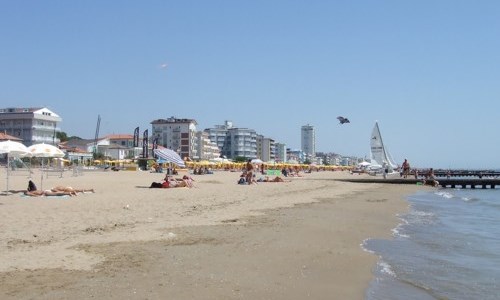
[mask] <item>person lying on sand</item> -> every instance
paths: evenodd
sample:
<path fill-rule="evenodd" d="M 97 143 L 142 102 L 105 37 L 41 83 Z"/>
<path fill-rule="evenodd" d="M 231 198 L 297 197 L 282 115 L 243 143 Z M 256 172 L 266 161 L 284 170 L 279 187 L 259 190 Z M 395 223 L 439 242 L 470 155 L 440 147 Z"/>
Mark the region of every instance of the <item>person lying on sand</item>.
<path fill-rule="evenodd" d="M 185 187 L 189 187 L 189 188 L 193 187 L 193 182 L 194 180 L 190 177 L 185 175 L 183 178 L 174 178 L 168 175 L 166 175 L 162 183 L 153 182 L 150 187 L 151 188 L 170 188 Z"/>
<path fill-rule="evenodd" d="M 60 186 L 56 186 L 51 189 L 52 192 L 69 192 L 75 195 L 78 193 L 82 193 L 89 192 L 94 193 L 94 189 L 77 189 L 67 186 L 69 187 Z"/>
<path fill-rule="evenodd" d="M 286 180 L 286 181 L 282 178 L 278 176 L 274 177 L 276 178 L 270 179 L 269 176 L 266 176 L 264 180 L 263 178 L 263 182 L 291 182 L 291 180 Z"/>
<path fill-rule="evenodd" d="M 40 191 L 42 190 L 26 191 L 28 190 L 24 191 L 24 195 L 33 197 L 48 196 L 66 196 L 64 195 L 74 196 L 77 194 L 72 192 L 58 191 L 55 192 L 51 190 Z"/>

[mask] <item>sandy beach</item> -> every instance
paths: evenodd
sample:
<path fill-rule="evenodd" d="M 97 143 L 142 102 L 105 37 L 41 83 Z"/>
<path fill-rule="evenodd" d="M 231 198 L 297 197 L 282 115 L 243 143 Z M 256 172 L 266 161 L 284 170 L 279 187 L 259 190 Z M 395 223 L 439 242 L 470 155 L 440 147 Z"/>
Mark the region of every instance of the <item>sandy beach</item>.
<path fill-rule="evenodd" d="M 322 299 L 363 299 L 377 260 L 376 256 L 363 250 L 360 245 L 367 237 L 389 238 L 398 221 L 396 214 L 408 210 L 404 197 L 422 187 L 403 185 L 367 184 L 339 182 L 333 179 L 354 176 L 346 172 L 316 172 L 281 183 L 260 183 L 256 185 L 238 185 L 239 172 L 219 171 L 214 174 L 193 176 L 195 188 L 149 189 L 151 182 L 160 182 L 164 174 L 135 171 L 88 171 L 82 176 L 74 176 L 68 171 L 61 177 L 53 175 L 43 179 L 43 189 L 62 185 L 77 188 L 94 188 L 96 193 L 86 193 L 73 197 L 26 197 L 19 193 L 0 197 L 1 224 L 0 229 L 0 298 L 5 299 Z M 28 174 L 13 174 L 9 179 L 9 189 L 19 190 L 27 188 Z M 40 188 L 40 173 L 30 175 Z M 2 169 L 0 180 L 5 180 L 5 169 Z M 6 183 L 0 181 L 3 190 Z"/>

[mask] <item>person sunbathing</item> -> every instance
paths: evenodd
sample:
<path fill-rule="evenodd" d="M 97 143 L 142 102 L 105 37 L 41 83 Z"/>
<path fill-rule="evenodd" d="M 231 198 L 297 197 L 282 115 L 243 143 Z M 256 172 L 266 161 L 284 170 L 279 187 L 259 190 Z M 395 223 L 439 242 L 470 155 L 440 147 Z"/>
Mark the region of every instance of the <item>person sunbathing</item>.
<path fill-rule="evenodd" d="M 41 190 L 27 191 L 28 190 L 24 191 L 24 195 L 33 197 L 48 196 L 66 196 L 64 195 L 74 196 L 77 194 L 75 193 L 63 191 L 59 191 L 45 190 L 43 191 Z"/>
<path fill-rule="evenodd" d="M 278 176 L 274 177 L 276 178 L 270 179 L 267 175 L 266 178 L 262 181 L 267 182 L 284 182 L 286 181 L 282 178 Z M 286 182 L 291 182 L 291 180 L 287 180 Z"/>
<path fill-rule="evenodd" d="M 183 178 L 174 178 L 170 176 L 167 174 L 164 179 L 161 183 L 153 182 L 150 187 L 151 188 L 170 188 L 185 187 L 189 187 L 189 188 L 193 187 L 193 182 L 194 180 L 190 177 L 185 175 Z"/>
<path fill-rule="evenodd" d="M 67 192 L 71 193 L 76 196 L 77 193 L 82 193 L 89 192 L 94 193 L 94 189 L 77 189 L 67 186 L 69 187 L 60 186 L 56 186 L 51 189 L 52 192 Z"/>
<path fill-rule="evenodd" d="M 191 188 L 193 186 L 192 181 L 191 179 L 187 178 L 188 179 L 182 178 L 170 178 L 168 179 L 169 185 L 169 187 L 173 187 L 171 188 L 178 187 L 187 187 Z"/>

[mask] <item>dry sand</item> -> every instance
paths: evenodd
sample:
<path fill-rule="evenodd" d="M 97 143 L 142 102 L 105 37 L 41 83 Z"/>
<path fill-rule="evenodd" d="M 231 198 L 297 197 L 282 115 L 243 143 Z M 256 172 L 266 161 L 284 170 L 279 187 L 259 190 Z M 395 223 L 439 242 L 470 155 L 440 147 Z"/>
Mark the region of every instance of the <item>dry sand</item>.
<path fill-rule="evenodd" d="M 332 180 L 352 176 L 346 172 L 317 172 L 283 183 L 261 183 L 249 186 L 236 184 L 240 173 L 220 171 L 212 175 L 195 175 L 195 188 L 149 189 L 150 182 L 162 180 L 163 174 L 136 171 L 89 171 L 80 177 L 67 172 L 61 177 L 53 175 L 43 179 L 43 189 L 59 185 L 95 189 L 95 193 L 80 194 L 75 197 L 27 197 L 17 194 L 0 197 L 0 299 L 7 299 L 314 299 L 363 299 L 378 257 L 363 250 L 360 245 L 367 237 L 390 238 L 390 230 L 398 224 L 396 214 L 408 209 L 403 196 L 414 192 L 418 186 L 349 183 Z M 28 174 L 13 174 L 9 179 L 9 189 L 26 189 Z M 31 175 L 40 188 L 40 173 Z M 1 174 L 5 179 L 5 168 Z"/>

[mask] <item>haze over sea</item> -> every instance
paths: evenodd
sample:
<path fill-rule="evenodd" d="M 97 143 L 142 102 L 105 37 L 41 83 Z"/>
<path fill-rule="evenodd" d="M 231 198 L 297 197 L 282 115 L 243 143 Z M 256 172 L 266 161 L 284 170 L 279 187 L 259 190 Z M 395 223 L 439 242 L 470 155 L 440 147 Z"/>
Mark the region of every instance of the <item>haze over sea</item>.
<path fill-rule="evenodd" d="M 378 240 L 374 239 L 365 241 L 364 248 L 380 256 L 381 260 L 375 272 L 376 277 L 367 293 L 367 300 L 382 299 L 386 300 L 397 299 L 499 299 L 500 281 L 500 239 L 497 235 L 500 231 L 500 189 L 453 189 L 448 188 L 419 192 L 407 198 L 411 205 L 409 212 L 400 216 L 402 222 L 394 231 L 394 240 Z"/>

